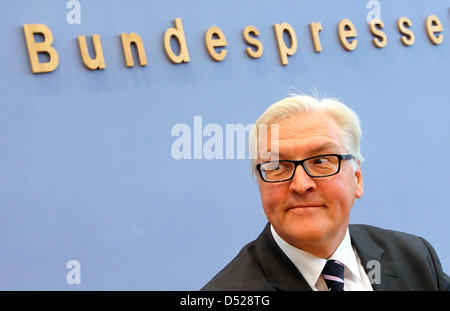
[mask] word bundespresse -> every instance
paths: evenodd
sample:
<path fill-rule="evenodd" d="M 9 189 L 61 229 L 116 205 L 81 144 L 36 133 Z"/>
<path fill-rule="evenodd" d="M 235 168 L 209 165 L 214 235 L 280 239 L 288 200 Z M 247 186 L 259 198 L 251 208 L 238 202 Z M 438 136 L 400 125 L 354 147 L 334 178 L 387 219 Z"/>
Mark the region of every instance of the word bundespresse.
<path fill-rule="evenodd" d="M 49 27 L 44 24 L 24 24 L 23 28 L 32 72 L 36 74 L 54 71 L 58 67 L 59 57 L 56 49 L 53 45 L 53 35 Z M 173 64 L 187 63 L 191 60 L 181 18 L 175 18 L 173 27 L 166 29 L 163 38 L 163 44 L 166 55 Z M 281 63 L 284 66 L 288 64 L 288 57 L 292 56 L 297 52 L 298 42 L 296 32 L 290 24 L 284 23 L 274 24 L 273 29 Z M 106 65 L 99 34 L 94 34 L 91 38 L 95 57 L 90 57 L 85 36 L 81 35 L 77 37 L 81 58 L 86 68 L 90 70 L 98 70 L 105 69 Z M 227 41 L 222 29 L 212 25 L 205 33 L 205 46 L 208 53 L 213 60 L 217 62 L 223 61 L 227 54 Z M 147 60 L 143 40 L 136 32 L 120 34 L 125 63 L 126 67 L 133 67 L 134 63 L 131 46 L 135 46 L 140 66 L 147 66 Z M 353 51 L 358 45 L 357 30 L 350 19 L 342 19 L 337 26 L 337 32 L 340 43 L 346 51 Z M 248 56 L 253 59 L 260 58 L 263 54 L 263 43 L 258 39 L 259 31 L 255 26 L 248 25 L 242 31 L 243 39 L 248 46 L 245 51 Z M 425 20 L 425 28 L 429 41 L 434 45 L 442 44 L 444 37 L 442 23 L 436 15 L 429 15 Z M 413 24 L 408 17 L 402 17 L 397 20 L 397 26 L 400 36 L 400 40 L 404 46 L 412 46 L 415 41 L 415 35 L 411 28 Z M 388 39 L 383 29 L 385 24 L 379 19 L 373 19 L 369 24 L 370 31 L 373 36 L 372 43 L 377 48 L 383 48 L 387 45 Z M 323 50 L 319 34 L 323 29 L 321 22 L 311 22 L 309 26 L 311 38 L 315 53 L 319 53 Z M 38 53 L 48 54 L 48 62 L 39 62 Z M 42 41 L 36 42 L 34 36 L 39 34 L 43 37 Z M 177 53 L 172 48 L 172 42 L 178 43 Z"/>

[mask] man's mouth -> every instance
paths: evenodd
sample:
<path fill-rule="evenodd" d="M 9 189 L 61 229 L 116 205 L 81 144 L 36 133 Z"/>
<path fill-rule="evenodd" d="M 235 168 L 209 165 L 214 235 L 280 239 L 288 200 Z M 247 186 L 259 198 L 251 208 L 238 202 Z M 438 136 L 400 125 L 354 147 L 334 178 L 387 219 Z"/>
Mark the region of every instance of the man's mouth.
<path fill-rule="evenodd" d="M 315 208 L 324 207 L 324 205 L 320 204 L 303 204 L 299 205 L 296 205 L 292 207 L 291 207 L 287 209 L 300 208 Z"/>
<path fill-rule="evenodd" d="M 296 205 L 291 207 L 286 210 L 289 211 L 298 211 L 298 212 L 314 210 L 317 209 L 326 207 L 324 206 L 326 205 L 316 204 L 302 204 L 300 205 Z"/>

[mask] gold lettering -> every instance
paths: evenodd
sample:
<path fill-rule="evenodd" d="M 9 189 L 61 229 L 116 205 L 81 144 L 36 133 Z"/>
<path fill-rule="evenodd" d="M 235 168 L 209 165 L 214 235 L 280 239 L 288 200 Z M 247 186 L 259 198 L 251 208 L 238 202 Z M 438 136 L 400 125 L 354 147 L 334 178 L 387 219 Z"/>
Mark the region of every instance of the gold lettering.
<path fill-rule="evenodd" d="M 372 40 L 374 46 L 378 48 L 382 48 L 386 46 L 388 41 L 386 34 L 380 29 L 384 29 L 384 23 L 379 19 L 372 19 L 369 25 L 370 30 L 373 35 L 377 37 Z"/>
<path fill-rule="evenodd" d="M 85 36 L 81 35 L 77 37 L 81 57 L 84 64 L 87 68 L 91 70 L 102 69 L 106 68 L 104 57 L 101 44 L 100 38 L 98 34 L 93 34 L 92 39 L 95 53 L 95 57 L 93 60 L 90 56 L 88 50 Z"/>
<path fill-rule="evenodd" d="M 127 67 L 134 67 L 134 62 L 131 50 L 131 44 L 135 45 L 139 61 L 139 66 L 146 66 L 147 62 L 145 50 L 143 42 L 140 36 L 135 33 L 131 33 L 127 34 L 123 33 L 119 36 L 121 37 L 122 45 L 125 61 Z"/>
<path fill-rule="evenodd" d="M 415 36 L 413 32 L 409 27 L 411 27 L 412 23 L 409 18 L 405 17 L 400 17 L 402 18 L 398 19 L 397 25 L 399 32 L 403 35 L 400 40 L 401 40 L 402 44 L 406 46 L 410 46 L 414 44 L 415 42 Z"/>
<path fill-rule="evenodd" d="M 171 61 L 176 64 L 183 63 L 181 62 L 186 62 L 186 63 L 190 61 L 187 45 L 184 32 L 181 18 L 175 18 L 174 23 L 175 27 L 167 29 L 164 35 L 164 47 L 166 54 Z M 172 50 L 170 42 L 172 37 L 174 37 L 177 39 L 180 48 L 179 55 L 176 55 Z"/>
<path fill-rule="evenodd" d="M 53 36 L 51 31 L 46 25 L 42 24 L 24 24 L 23 27 L 28 52 L 32 71 L 34 73 L 41 73 L 52 72 L 57 68 L 59 60 L 58 55 L 54 47 L 52 47 L 53 40 Z M 46 53 L 49 57 L 49 62 L 39 63 L 38 53 Z M 41 34 L 44 38 L 42 42 L 35 42 L 34 38 L 34 34 Z"/>
<path fill-rule="evenodd" d="M 250 34 L 254 35 L 255 36 L 259 36 L 259 32 L 257 28 L 253 26 L 247 26 L 243 31 L 243 37 L 245 42 L 255 47 L 257 49 L 255 50 L 251 49 L 253 48 L 248 47 L 246 48 L 246 52 L 250 57 L 255 59 L 261 57 L 263 53 L 263 46 L 260 40 L 250 36 Z"/>
<path fill-rule="evenodd" d="M 292 26 L 287 23 L 280 24 L 274 24 L 274 30 L 277 42 L 281 63 L 284 66 L 288 64 L 288 56 L 291 56 L 295 54 L 297 50 L 297 37 L 295 32 Z M 291 41 L 291 45 L 289 48 L 287 47 L 283 37 L 284 35 L 284 31 L 288 33 Z"/>
<path fill-rule="evenodd" d="M 227 50 L 223 48 L 220 52 L 216 52 L 215 48 L 218 47 L 225 47 L 227 44 L 225 36 L 221 29 L 215 26 L 209 28 L 206 32 L 205 37 L 205 42 L 207 50 L 209 54 L 212 59 L 218 62 L 226 58 Z M 217 37 L 215 38 L 213 40 L 213 37 Z"/>
<path fill-rule="evenodd" d="M 426 20 L 426 29 L 428 37 L 431 43 L 435 44 L 433 45 L 438 45 L 442 43 L 443 41 L 444 36 L 442 33 L 437 36 L 434 34 L 436 34 L 443 31 L 442 23 L 438 17 L 434 15 L 430 15 Z"/>
<path fill-rule="evenodd" d="M 317 53 L 322 51 L 322 48 L 319 33 L 322 29 L 322 27 L 321 22 L 313 22 L 311 23 L 310 24 L 310 30 L 313 42 L 314 47 L 314 51 Z"/>
<path fill-rule="evenodd" d="M 358 35 L 356 29 L 353 24 L 349 19 L 344 19 L 339 22 L 338 27 L 338 34 L 340 42 L 344 49 L 348 51 L 350 51 L 354 50 L 357 46 L 358 40 L 354 38 Z M 348 41 L 348 39 L 353 39 L 351 42 Z"/>

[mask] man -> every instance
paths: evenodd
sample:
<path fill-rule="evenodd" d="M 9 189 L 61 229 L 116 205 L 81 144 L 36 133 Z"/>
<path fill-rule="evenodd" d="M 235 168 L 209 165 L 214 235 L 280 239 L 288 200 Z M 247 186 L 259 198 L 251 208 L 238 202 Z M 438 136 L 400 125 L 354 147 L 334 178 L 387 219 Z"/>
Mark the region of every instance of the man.
<path fill-rule="evenodd" d="M 269 222 L 258 238 L 244 247 L 232 261 L 201 289 L 204 290 L 442 290 L 450 290 L 450 277 L 443 272 L 437 255 L 429 243 L 420 237 L 365 225 L 349 225 L 350 212 L 355 199 L 363 196 L 363 181 L 361 169 L 362 157 L 360 153 L 360 142 L 361 132 L 359 119 L 351 109 L 334 99 L 318 100 L 308 96 L 297 95 L 289 97 L 270 106 L 257 121 L 250 135 L 251 150 L 265 144 L 268 152 L 260 153 L 252 163 L 252 167 L 257 177 L 264 212 Z M 265 124 L 268 128 L 266 136 L 261 130 Z"/>

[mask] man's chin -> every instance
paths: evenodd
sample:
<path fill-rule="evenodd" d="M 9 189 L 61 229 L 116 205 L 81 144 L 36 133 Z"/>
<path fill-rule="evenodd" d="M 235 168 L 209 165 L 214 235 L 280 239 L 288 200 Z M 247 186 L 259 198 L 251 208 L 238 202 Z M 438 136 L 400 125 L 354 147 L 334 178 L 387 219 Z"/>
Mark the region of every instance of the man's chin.
<path fill-rule="evenodd" d="M 297 224 L 293 226 L 286 228 L 286 230 L 282 230 L 282 234 L 278 233 L 285 241 L 294 246 L 301 249 L 300 245 L 304 245 L 308 244 L 311 245 L 319 242 L 325 238 L 328 232 L 325 227 L 315 225 L 310 223 L 305 225 Z"/>

